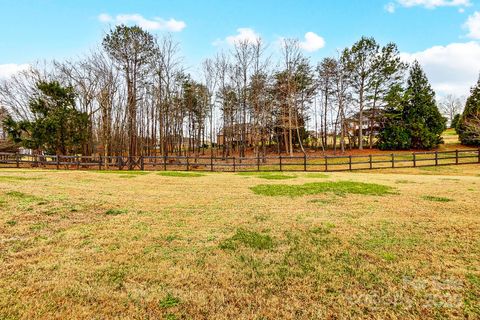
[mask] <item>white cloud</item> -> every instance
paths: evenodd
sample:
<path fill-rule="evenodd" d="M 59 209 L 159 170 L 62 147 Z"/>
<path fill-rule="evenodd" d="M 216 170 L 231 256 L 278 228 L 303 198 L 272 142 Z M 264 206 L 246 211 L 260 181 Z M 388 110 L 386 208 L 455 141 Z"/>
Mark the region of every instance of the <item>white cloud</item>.
<path fill-rule="evenodd" d="M 463 43 L 454 43 L 444 46 L 435 46 L 420 52 L 412 53 L 402 53 L 402 58 L 409 62 L 416 60 L 420 62 L 426 73 L 431 83 L 433 88 L 440 97 L 449 94 L 454 94 L 458 96 L 464 96 L 469 94 L 469 90 L 478 80 L 480 69 L 480 44 L 474 41 Z"/>
<path fill-rule="evenodd" d="M 304 37 L 306 37 L 304 41 L 300 42 L 300 48 L 308 52 L 313 52 L 318 50 L 324 47 L 325 46 L 325 42 L 324 38 L 318 35 L 313 32 L 307 32 Z"/>
<path fill-rule="evenodd" d="M 391 3 L 389 3 L 384 7 L 386 11 L 390 13 L 394 13 L 396 9 L 396 7 L 395 3 L 389 2 Z"/>
<path fill-rule="evenodd" d="M 403 7 L 408 8 L 415 7 L 419 6 L 428 9 L 434 9 L 438 7 L 461 7 L 458 12 L 463 12 L 464 8 L 472 5 L 471 0 L 396 0 L 396 2 L 391 2 L 386 5 L 385 10 L 390 13 L 394 13 L 397 7 Z"/>
<path fill-rule="evenodd" d="M 0 79 L 5 79 L 21 71 L 28 69 L 31 66 L 27 64 L 1 64 L 0 67 Z"/>
<path fill-rule="evenodd" d="M 476 12 L 472 14 L 474 15 L 469 16 L 463 27 L 468 30 L 468 34 L 466 35 L 470 38 L 475 39 L 480 39 L 480 12 Z"/>
<path fill-rule="evenodd" d="M 470 6 L 471 4 L 470 0 L 397 0 L 398 4 L 404 7 L 409 7 L 420 6 L 424 7 L 428 9 L 433 9 L 437 7 L 461 7 Z"/>
<path fill-rule="evenodd" d="M 226 36 L 225 41 L 230 45 L 235 45 L 235 43 L 246 41 L 250 43 L 254 43 L 259 39 L 261 38 L 259 34 L 254 30 L 250 28 L 239 28 L 237 29 L 237 33 L 236 35 Z M 218 45 L 222 43 L 223 41 L 216 40 L 213 45 Z"/>
<path fill-rule="evenodd" d="M 114 17 L 104 13 L 98 16 L 99 21 L 104 23 L 123 24 L 128 25 L 135 24 L 146 30 L 152 31 L 155 30 L 162 30 L 174 32 L 180 32 L 186 27 L 186 23 L 183 21 L 176 20 L 172 18 L 167 20 L 157 17 L 150 20 L 145 18 L 139 14 L 121 14 Z"/>

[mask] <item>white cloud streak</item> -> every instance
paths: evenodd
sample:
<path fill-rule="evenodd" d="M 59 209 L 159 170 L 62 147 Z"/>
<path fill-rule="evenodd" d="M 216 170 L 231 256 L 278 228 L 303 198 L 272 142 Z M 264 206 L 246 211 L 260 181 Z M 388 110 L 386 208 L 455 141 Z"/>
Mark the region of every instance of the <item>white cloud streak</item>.
<path fill-rule="evenodd" d="M 246 41 L 250 43 L 254 43 L 259 39 L 262 37 L 253 29 L 251 28 L 238 28 L 237 30 L 237 34 L 228 36 L 225 38 L 225 42 L 229 44 L 230 45 L 234 45 L 237 43 Z"/>
<path fill-rule="evenodd" d="M 300 48 L 308 52 L 313 52 L 317 51 L 325 46 L 326 43 L 323 37 L 320 36 L 313 32 L 307 32 L 304 37 L 305 39 L 304 41 L 300 42 Z"/>
<path fill-rule="evenodd" d="M 0 79 L 6 79 L 19 72 L 27 69 L 31 66 L 28 64 L 1 64 L 0 67 Z"/>
<path fill-rule="evenodd" d="M 480 12 L 475 12 L 470 16 L 469 16 L 467 20 L 463 26 L 468 32 L 467 37 L 474 39 L 480 39 Z"/>
<path fill-rule="evenodd" d="M 419 52 L 413 53 L 402 53 L 402 58 L 409 62 L 417 60 L 421 63 L 434 89 L 440 97 L 450 94 L 461 96 L 468 96 L 470 87 L 477 82 L 480 70 L 480 44 L 474 41 L 463 43 L 452 43 L 445 46 L 435 46 Z"/>
<path fill-rule="evenodd" d="M 434 9 L 440 7 L 460 7 L 459 12 L 463 12 L 463 7 L 468 7 L 472 5 L 471 0 L 396 0 L 395 2 L 391 2 L 384 6 L 386 11 L 390 13 L 394 13 L 398 7 L 410 8 L 415 7 L 422 7 L 428 9 Z"/>
<path fill-rule="evenodd" d="M 179 32 L 186 28 L 186 23 L 172 18 L 168 20 L 163 19 L 158 17 L 151 19 L 145 19 L 142 15 L 138 14 L 120 14 L 114 17 L 105 13 L 103 13 L 98 16 L 98 20 L 103 23 L 111 23 L 116 25 L 121 24 L 130 25 L 134 24 L 139 26 L 144 29 L 150 31 L 154 31 L 158 30 L 162 31 Z"/>

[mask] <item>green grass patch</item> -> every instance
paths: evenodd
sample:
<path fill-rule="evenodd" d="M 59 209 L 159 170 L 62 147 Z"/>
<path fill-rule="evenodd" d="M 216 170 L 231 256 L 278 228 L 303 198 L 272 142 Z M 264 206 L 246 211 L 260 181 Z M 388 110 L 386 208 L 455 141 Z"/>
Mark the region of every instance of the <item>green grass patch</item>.
<path fill-rule="evenodd" d="M 41 205 L 46 203 L 48 202 L 39 197 L 32 195 L 26 194 L 22 192 L 16 191 L 9 191 L 11 192 L 6 192 L 5 195 L 16 199 L 24 203 L 30 203 L 39 201 L 38 205 L 39 204 Z"/>
<path fill-rule="evenodd" d="M 4 182 L 21 181 L 30 181 L 39 180 L 43 178 L 35 177 L 28 177 L 10 176 L 0 176 L 0 182 Z"/>
<path fill-rule="evenodd" d="M 165 298 L 160 301 L 159 304 L 160 307 L 165 309 L 168 308 L 174 307 L 180 304 L 181 303 L 180 299 L 172 295 L 173 294 L 168 293 Z"/>
<path fill-rule="evenodd" d="M 455 200 L 451 199 L 445 197 L 441 197 L 433 196 L 425 195 L 427 196 L 422 196 L 422 199 L 429 201 L 440 202 L 451 202 Z"/>
<path fill-rule="evenodd" d="M 157 174 L 161 176 L 172 177 L 200 177 L 205 176 L 205 175 L 201 173 L 191 172 L 170 171 L 163 171 L 165 172 L 160 172 Z"/>
<path fill-rule="evenodd" d="M 241 245 L 255 249 L 260 250 L 265 250 L 270 249 L 274 247 L 274 241 L 269 235 L 243 229 L 238 229 L 235 235 L 230 238 L 225 240 L 220 244 L 220 248 L 226 250 L 235 250 Z"/>
<path fill-rule="evenodd" d="M 340 181 L 336 182 L 323 182 L 309 183 L 301 185 L 258 185 L 250 188 L 255 194 L 267 196 L 286 196 L 295 197 L 325 193 L 346 194 L 376 195 L 380 196 L 383 195 L 392 194 L 394 189 L 392 187 L 378 184 L 347 181 Z"/>
<path fill-rule="evenodd" d="M 106 215 L 112 215 L 114 216 L 128 213 L 128 210 L 124 209 L 110 209 L 105 212 Z"/>

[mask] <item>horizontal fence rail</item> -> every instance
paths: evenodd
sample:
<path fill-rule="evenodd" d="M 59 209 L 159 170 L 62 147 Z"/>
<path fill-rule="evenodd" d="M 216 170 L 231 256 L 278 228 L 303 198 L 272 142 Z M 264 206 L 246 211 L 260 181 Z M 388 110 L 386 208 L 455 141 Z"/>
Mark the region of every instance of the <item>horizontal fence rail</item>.
<path fill-rule="evenodd" d="M 50 155 L 28 155 L 16 153 L 0 153 L 0 168 L 24 168 L 37 167 L 50 169 L 77 170 L 93 169 L 98 170 L 147 170 L 152 171 L 156 170 L 187 171 L 219 171 L 232 172 L 255 171 L 298 171 L 321 172 L 364 170 L 391 168 L 403 168 L 454 165 L 469 164 L 480 164 L 480 147 L 479 149 L 460 150 L 437 152 L 438 151 L 391 154 L 324 156 L 288 156 L 244 157 L 168 156 L 141 156 L 137 157 L 115 156 L 72 156 Z"/>

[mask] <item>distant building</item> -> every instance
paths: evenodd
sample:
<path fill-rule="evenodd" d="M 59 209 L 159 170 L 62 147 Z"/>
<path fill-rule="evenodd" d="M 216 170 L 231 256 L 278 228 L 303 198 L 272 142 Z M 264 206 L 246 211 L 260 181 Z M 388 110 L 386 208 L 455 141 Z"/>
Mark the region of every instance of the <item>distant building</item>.
<path fill-rule="evenodd" d="M 361 126 L 359 124 L 359 114 L 358 112 L 354 114 L 350 117 L 346 119 L 347 128 L 349 136 L 359 136 L 360 127 L 362 130 L 363 136 L 370 136 L 372 129 L 374 137 L 378 136 L 383 125 L 384 117 L 385 112 L 381 109 L 372 109 L 370 108 L 363 111 L 363 120 Z"/>
<path fill-rule="evenodd" d="M 232 126 L 227 126 L 221 129 L 220 130 L 217 135 L 217 145 L 224 145 L 226 142 L 226 140 L 234 146 L 240 145 L 242 141 L 242 136 L 243 124 L 235 124 Z M 253 126 L 250 124 L 246 124 L 245 141 L 246 146 L 251 146 L 254 144 L 253 131 Z"/>

